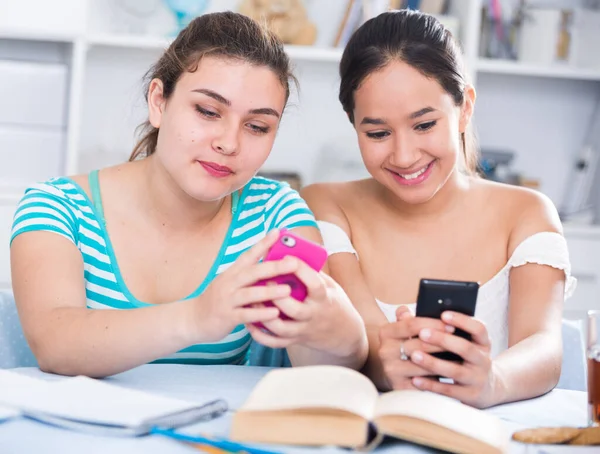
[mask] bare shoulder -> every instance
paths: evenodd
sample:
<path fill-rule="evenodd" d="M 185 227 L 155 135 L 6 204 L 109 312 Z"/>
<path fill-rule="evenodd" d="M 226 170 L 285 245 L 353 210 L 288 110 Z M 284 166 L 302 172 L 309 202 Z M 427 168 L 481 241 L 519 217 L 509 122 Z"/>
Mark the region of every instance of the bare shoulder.
<path fill-rule="evenodd" d="M 554 232 L 562 234 L 562 225 L 556 207 L 549 197 L 536 190 L 517 186 L 492 182 L 485 180 L 479 180 L 477 184 L 480 190 L 486 194 L 486 199 L 504 213 L 510 226 L 509 251 L 511 252 L 526 238 L 536 233 L 543 232 Z"/>
<path fill-rule="evenodd" d="M 350 235 L 350 228 L 347 213 L 356 202 L 357 197 L 363 197 L 369 185 L 369 180 L 358 180 L 356 181 L 329 183 L 319 183 L 310 185 L 302 189 L 301 195 L 313 212 L 317 220 L 325 221 L 334 223 L 343 229 Z"/>

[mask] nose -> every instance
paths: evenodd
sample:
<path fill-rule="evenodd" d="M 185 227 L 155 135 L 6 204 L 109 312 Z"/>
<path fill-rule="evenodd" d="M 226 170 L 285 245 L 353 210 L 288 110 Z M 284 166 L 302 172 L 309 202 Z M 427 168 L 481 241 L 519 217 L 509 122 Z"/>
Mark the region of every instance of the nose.
<path fill-rule="evenodd" d="M 212 146 L 214 150 L 221 154 L 226 155 L 235 155 L 238 151 L 238 131 L 236 127 L 230 126 L 224 126 L 218 132 L 213 140 Z"/>
<path fill-rule="evenodd" d="M 393 150 L 389 158 L 390 163 L 397 168 L 405 169 L 404 168 L 408 169 L 420 159 L 422 154 L 419 148 L 409 140 L 397 137 L 393 144 Z"/>

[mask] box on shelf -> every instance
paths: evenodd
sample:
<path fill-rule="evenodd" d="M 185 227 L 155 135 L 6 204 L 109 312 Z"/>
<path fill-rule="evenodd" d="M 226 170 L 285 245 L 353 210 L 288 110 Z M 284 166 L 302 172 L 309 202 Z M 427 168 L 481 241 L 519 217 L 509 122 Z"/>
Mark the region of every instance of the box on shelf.
<path fill-rule="evenodd" d="M 600 52 L 598 52 L 598 44 L 600 41 L 600 11 L 596 11 L 584 9 L 575 9 L 573 12 L 571 32 L 571 42 L 569 56 L 569 63 L 574 66 L 586 68 L 593 68 L 600 69 Z"/>
<path fill-rule="evenodd" d="M 65 127 L 66 123 L 67 91 L 68 87 L 68 67 L 63 64 L 54 64 L 0 60 L 0 119 L 0 124 L 5 124 L 25 126 Z"/>
<path fill-rule="evenodd" d="M 63 163 L 65 135 L 63 131 L 59 130 L 7 126 L 0 124 L 0 175 L 0 192 L 4 192 L 12 187 L 20 188 L 37 181 L 41 181 L 63 173 Z"/>
<path fill-rule="evenodd" d="M 79 0 L 30 0 L 26 1 L 0 0 L 0 31 L 8 31 L 12 33 L 32 34 L 40 36 L 47 35 L 66 35 L 75 36 L 83 33 L 86 22 L 87 1 Z"/>

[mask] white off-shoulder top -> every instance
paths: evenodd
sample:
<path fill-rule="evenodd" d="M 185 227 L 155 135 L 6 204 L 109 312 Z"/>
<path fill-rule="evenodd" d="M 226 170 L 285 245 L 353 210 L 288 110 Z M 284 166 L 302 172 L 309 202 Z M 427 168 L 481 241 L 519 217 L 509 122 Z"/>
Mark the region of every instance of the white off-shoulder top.
<path fill-rule="evenodd" d="M 565 299 L 571 296 L 576 286 L 576 279 L 571 276 L 571 268 L 566 240 L 562 235 L 552 232 L 539 232 L 528 237 L 519 244 L 502 269 L 493 277 L 479 288 L 475 317 L 484 322 L 488 330 L 492 345 L 491 356 L 494 357 L 508 348 L 509 273 L 511 269 L 530 263 L 545 265 L 564 270 L 566 279 L 565 286 Z M 349 238 L 342 228 L 333 223 L 322 221 L 318 221 L 319 226 L 328 254 L 347 253 L 354 254 L 358 260 L 358 255 Z M 376 300 L 381 310 L 389 321 L 396 321 L 395 312 L 398 306 Z M 409 308 L 414 314 L 415 304 L 409 304 Z"/>

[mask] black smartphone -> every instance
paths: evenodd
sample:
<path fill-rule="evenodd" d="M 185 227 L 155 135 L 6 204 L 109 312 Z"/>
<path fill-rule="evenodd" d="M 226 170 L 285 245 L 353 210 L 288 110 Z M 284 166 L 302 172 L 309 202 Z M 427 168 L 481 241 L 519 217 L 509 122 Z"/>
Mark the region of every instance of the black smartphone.
<path fill-rule="evenodd" d="M 440 318 L 443 312 L 448 310 L 465 314 L 465 315 L 474 316 L 479 287 L 478 282 L 428 279 L 421 279 L 419 289 L 416 307 L 416 317 Z M 433 353 L 432 356 L 449 361 L 454 361 L 462 363 L 462 358 L 458 355 L 452 352 L 443 352 Z M 453 335 L 455 335 L 471 341 L 471 335 L 460 329 L 456 329 Z"/>

